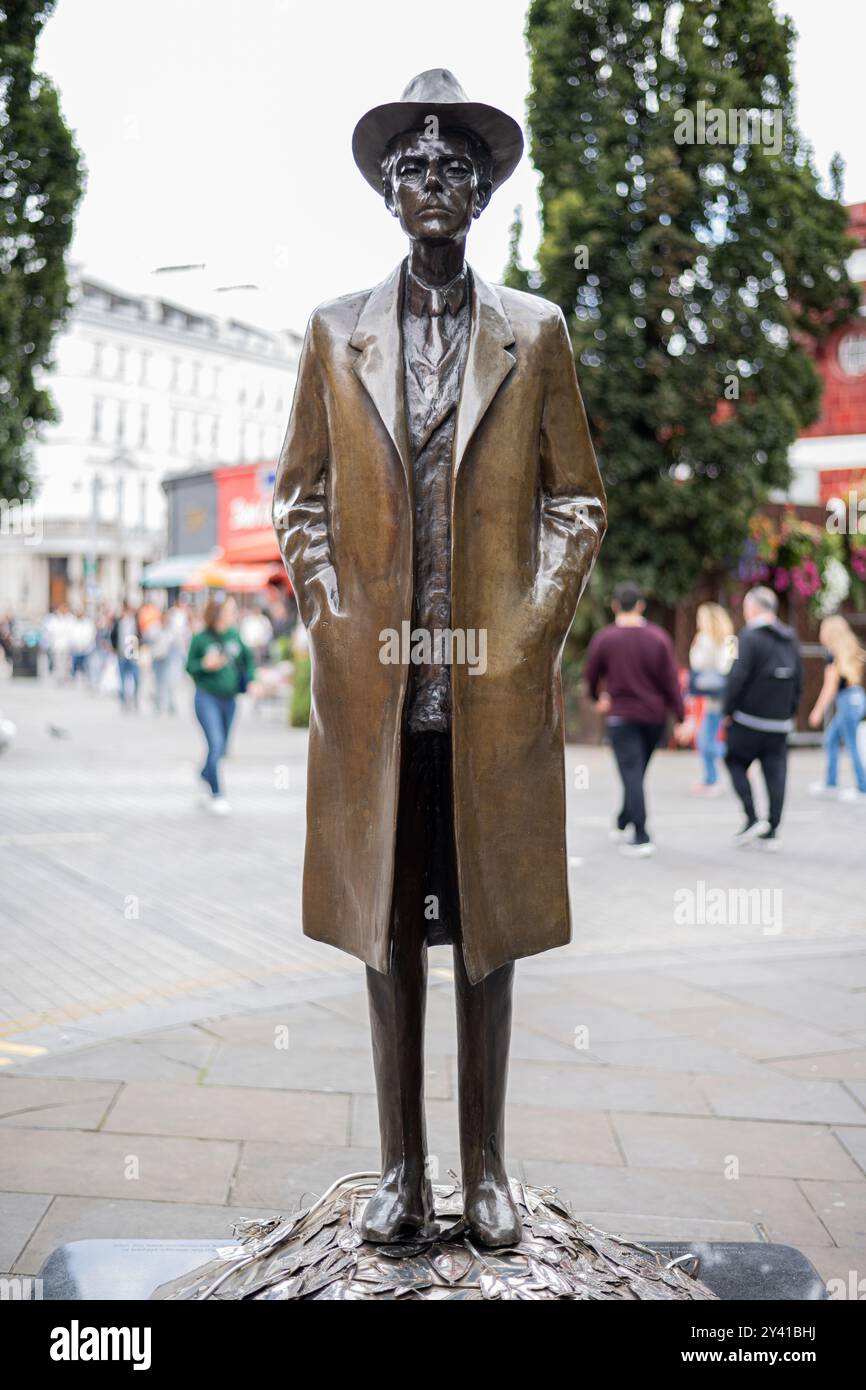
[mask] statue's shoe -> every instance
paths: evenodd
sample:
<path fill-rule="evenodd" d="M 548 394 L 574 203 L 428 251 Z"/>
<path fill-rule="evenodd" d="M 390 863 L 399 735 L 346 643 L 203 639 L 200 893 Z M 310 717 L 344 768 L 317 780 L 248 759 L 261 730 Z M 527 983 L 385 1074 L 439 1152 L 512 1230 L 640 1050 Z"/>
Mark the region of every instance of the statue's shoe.
<path fill-rule="evenodd" d="M 410 1181 L 401 1177 L 384 1177 L 367 1203 L 360 1222 L 360 1233 L 365 1240 L 377 1243 L 395 1243 L 405 1239 L 434 1236 L 437 1232 L 432 1191 L 429 1180 Z"/>
<path fill-rule="evenodd" d="M 499 1180 L 487 1177 L 476 1183 L 464 1186 L 464 1218 L 467 1226 L 482 1244 L 489 1247 L 496 1247 L 519 1244 L 524 1230 L 507 1179 Z"/>

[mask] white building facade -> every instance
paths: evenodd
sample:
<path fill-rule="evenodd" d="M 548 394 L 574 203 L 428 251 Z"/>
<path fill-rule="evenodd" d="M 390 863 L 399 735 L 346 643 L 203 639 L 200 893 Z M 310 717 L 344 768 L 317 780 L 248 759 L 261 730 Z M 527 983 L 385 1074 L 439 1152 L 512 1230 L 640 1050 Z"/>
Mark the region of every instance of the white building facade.
<path fill-rule="evenodd" d="M 76 283 L 74 307 L 55 345 L 55 367 L 47 381 L 60 416 L 35 446 L 33 502 L 22 508 L 5 508 L 0 529 L 0 610 L 10 609 L 16 617 L 35 619 L 64 601 L 74 608 L 139 599 L 142 566 L 164 553 L 166 501 L 161 484 L 164 477 L 188 469 L 276 460 L 288 417 L 301 342 L 295 333 L 265 331 L 238 321 L 189 310 L 156 295 L 131 295 L 83 274 Z"/>

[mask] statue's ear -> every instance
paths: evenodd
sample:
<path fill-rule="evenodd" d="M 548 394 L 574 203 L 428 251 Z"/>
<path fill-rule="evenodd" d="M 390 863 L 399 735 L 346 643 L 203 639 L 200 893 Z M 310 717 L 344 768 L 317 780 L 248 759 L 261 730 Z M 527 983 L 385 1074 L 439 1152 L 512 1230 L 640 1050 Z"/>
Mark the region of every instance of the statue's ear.
<path fill-rule="evenodd" d="M 472 216 L 477 219 L 486 208 L 492 195 L 493 189 L 492 180 L 486 179 L 479 182 L 476 192 L 476 205 Z"/>
<path fill-rule="evenodd" d="M 397 217 L 398 214 L 394 198 L 393 188 L 389 169 L 388 173 L 383 171 L 382 178 L 382 186 L 384 201 L 387 208 L 393 217 Z"/>

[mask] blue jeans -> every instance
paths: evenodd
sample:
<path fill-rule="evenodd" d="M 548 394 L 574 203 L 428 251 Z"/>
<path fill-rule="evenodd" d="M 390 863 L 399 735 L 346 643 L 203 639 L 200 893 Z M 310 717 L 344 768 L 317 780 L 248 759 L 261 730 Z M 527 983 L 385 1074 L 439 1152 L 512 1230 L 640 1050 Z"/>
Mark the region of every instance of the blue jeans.
<path fill-rule="evenodd" d="M 837 784 L 839 751 L 842 744 L 846 746 L 851 760 L 857 787 L 860 792 L 866 793 L 866 773 L 857 746 L 857 728 L 866 711 L 866 692 L 861 685 L 845 687 L 837 693 L 834 716 L 826 730 L 824 739 L 827 756 L 826 785 L 834 788 Z"/>
<path fill-rule="evenodd" d="M 220 697 L 199 688 L 195 694 L 194 707 L 196 716 L 204 732 L 207 743 L 207 756 L 201 775 L 210 787 L 214 796 L 220 796 L 219 763 L 225 753 L 237 703 L 233 697 Z"/>
<path fill-rule="evenodd" d="M 705 711 L 698 730 L 696 741 L 697 749 L 703 760 L 704 768 L 704 783 L 708 786 L 717 784 L 718 779 L 717 762 L 723 755 L 723 748 L 718 737 L 723 715 L 720 711 Z"/>
<path fill-rule="evenodd" d="M 137 661 L 118 656 L 119 694 L 122 705 L 132 704 L 137 707 L 138 699 L 139 677 L 139 666 Z M 129 690 L 130 683 L 132 688 L 132 693 L 130 699 Z"/>

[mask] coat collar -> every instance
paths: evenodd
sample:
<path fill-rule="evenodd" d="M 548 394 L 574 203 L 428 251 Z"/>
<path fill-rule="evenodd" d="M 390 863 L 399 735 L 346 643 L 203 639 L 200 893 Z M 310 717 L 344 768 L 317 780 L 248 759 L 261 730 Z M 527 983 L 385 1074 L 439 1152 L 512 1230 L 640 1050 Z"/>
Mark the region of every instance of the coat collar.
<path fill-rule="evenodd" d="M 372 290 L 360 314 L 349 345 L 360 353 L 353 365 L 377 409 L 400 456 L 410 489 L 412 485 L 412 461 L 405 414 L 401 316 L 404 261 L 380 284 Z M 454 462 L 455 474 L 470 441 L 501 384 L 516 360 L 508 348 L 516 339 L 497 292 L 473 270 L 470 338 L 456 424 Z"/>

